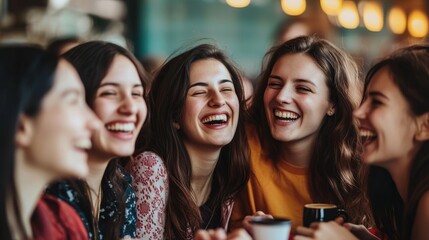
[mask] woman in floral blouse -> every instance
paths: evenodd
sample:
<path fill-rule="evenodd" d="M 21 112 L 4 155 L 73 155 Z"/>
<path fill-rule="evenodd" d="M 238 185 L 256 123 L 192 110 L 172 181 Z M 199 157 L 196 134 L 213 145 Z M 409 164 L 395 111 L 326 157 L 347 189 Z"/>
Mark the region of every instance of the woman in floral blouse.
<path fill-rule="evenodd" d="M 137 196 L 138 213 L 143 216 L 138 228 L 138 237 L 145 239 L 191 239 L 198 229 L 211 229 L 222 228 L 226 230 L 231 213 L 234 194 L 244 187 L 249 175 L 248 160 L 248 150 L 243 122 L 244 99 L 241 80 L 238 72 L 221 51 L 214 46 L 207 44 L 202 44 L 180 54 L 166 62 L 155 77 L 150 91 L 148 104 L 150 109 L 149 137 L 146 133 L 144 138 L 148 141 L 144 152 L 138 155 L 129 166 L 135 179 L 134 185 Z M 247 234 L 243 230 L 239 234 Z"/>

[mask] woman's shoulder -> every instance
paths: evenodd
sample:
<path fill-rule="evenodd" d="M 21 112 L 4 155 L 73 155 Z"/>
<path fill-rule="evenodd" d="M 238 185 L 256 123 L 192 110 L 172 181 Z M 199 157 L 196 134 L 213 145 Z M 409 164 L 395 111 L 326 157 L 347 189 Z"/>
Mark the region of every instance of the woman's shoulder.
<path fill-rule="evenodd" d="M 59 181 L 52 184 L 47 188 L 46 193 L 47 193 L 65 201 L 71 204 L 76 203 L 74 202 L 78 201 L 77 195 L 77 191 L 76 190 L 69 181 Z"/>
<path fill-rule="evenodd" d="M 429 190 L 424 193 L 423 194 L 419 201 L 417 208 L 412 231 L 412 239 L 427 239 L 427 236 L 429 236 L 429 231 L 427 227 L 427 223 L 429 222 Z"/>
<path fill-rule="evenodd" d="M 34 239 L 58 238 L 59 239 L 88 239 L 87 231 L 80 217 L 72 207 L 65 202 L 49 194 L 45 194 L 39 201 L 32 217 L 32 226 L 34 234 Z"/>
<path fill-rule="evenodd" d="M 157 167 L 165 168 L 164 165 L 164 163 L 161 157 L 157 154 L 151 151 L 146 151 L 139 154 L 132 159 L 132 161 L 131 165 L 134 166 L 141 166 L 150 168 Z"/>

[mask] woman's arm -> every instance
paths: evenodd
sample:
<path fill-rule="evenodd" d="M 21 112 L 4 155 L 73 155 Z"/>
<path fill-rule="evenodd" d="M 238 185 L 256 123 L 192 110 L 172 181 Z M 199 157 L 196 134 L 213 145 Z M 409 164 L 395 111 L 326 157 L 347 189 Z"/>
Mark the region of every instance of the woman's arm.
<path fill-rule="evenodd" d="M 418 205 L 414 222 L 412 229 L 412 232 L 411 239 L 416 240 L 428 240 L 429 238 L 429 230 L 428 226 L 429 220 L 429 191 L 427 191 L 421 198 Z"/>
<path fill-rule="evenodd" d="M 162 160 L 159 156 L 152 152 L 143 152 L 130 162 L 129 169 L 134 178 L 133 181 L 133 186 L 136 192 L 137 212 L 137 239 L 163 239 L 165 218 L 166 203 L 168 195 L 168 183 L 167 172 Z"/>

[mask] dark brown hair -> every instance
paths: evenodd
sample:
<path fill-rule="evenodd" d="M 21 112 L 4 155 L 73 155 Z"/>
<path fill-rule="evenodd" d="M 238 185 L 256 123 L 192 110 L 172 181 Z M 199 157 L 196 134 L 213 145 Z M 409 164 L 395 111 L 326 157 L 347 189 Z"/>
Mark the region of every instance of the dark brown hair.
<path fill-rule="evenodd" d="M 309 149 L 312 153 L 309 168 L 309 188 L 313 201 L 332 203 L 345 208 L 349 214 L 352 222 L 363 223 L 368 221 L 366 210 L 367 202 L 361 187 L 362 183 L 358 175 L 361 167 L 358 149 L 358 134 L 357 125 L 353 118 L 353 110 L 358 106 L 361 95 L 361 88 L 362 84 L 359 79 L 357 65 L 348 55 L 327 41 L 313 36 L 301 36 L 274 47 L 266 54 L 264 66 L 259 78 L 252 105 L 249 110 L 249 121 L 258 127 L 258 133 L 263 150 L 274 162 L 278 162 L 280 158 L 280 142 L 272 137 L 266 117 L 263 98 L 269 77 L 275 64 L 282 56 L 290 54 L 304 54 L 312 58 L 325 75 L 329 93 L 329 100 L 335 105 L 335 115 L 323 119 L 314 149 Z"/>
<path fill-rule="evenodd" d="M 174 123 L 181 119 L 185 101 L 190 83 L 190 69 L 193 62 L 204 59 L 214 59 L 222 63 L 229 70 L 240 104 L 239 122 L 234 136 L 231 142 L 222 148 L 219 159 L 213 174 L 212 191 L 210 201 L 211 206 L 216 206 L 230 199 L 241 189 L 245 186 L 249 176 L 248 157 L 248 149 L 243 122 L 244 97 L 239 73 L 220 50 L 212 45 L 202 44 L 182 53 L 166 62 L 158 72 L 153 81 L 149 96 L 148 103 L 151 107 L 150 136 L 147 150 L 157 153 L 164 161 L 168 172 L 169 182 L 169 193 L 166 212 L 165 235 L 166 239 L 185 239 L 188 235 L 188 228 L 194 231 L 200 227 L 202 221 L 199 210 L 192 196 L 191 180 L 192 168 L 189 156 L 184 144 L 182 133 L 174 128 Z"/>
<path fill-rule="evenodd" d="M 43 99 L 53 86 L 54 76 L 59 59 L 55 56 L 49 54 L 40 47 L 25 45 L 0 45 L 0 77 L 1 81 L 0 94 L 0 124 L 1 128 L 0 141 L 0 220 L 0 239 L 12 239 L 13 235 L 23 238 L 28 238 L 24 228 L 24 221 L 21 217 L 19 205 L 19 200 L 26 196 L 18 196 L 15 181 L 15 137 L 20 115 L 23 114 L 29 117 L 36 117 L 39 112 Z M 14 234 L 10 228 L 11 224 L 9 220 L 14 220 L 17 227 Z M 8 209 L 9 204 L 12 209 Z"/>
<path fill-rule="evenodd" d="M 417 208 L 419 201 L 425 192 L 429 191 L 429 141 L 425 141 L 422 145 L 412 161 L 409 174 L 408 193 L 406 202 L 403 201 L 397 190 L 396 186 L 389 173 L 385 170 L 378 167 L 371 167 L 368 186 L 370 199 L 375 221 L 378 228 L 388 235 L 389 239 L 410 239 Z M 411 112 L 416 116 L 429 113 L 429 100 L 428 96 L 429 90 L 429 45 L 415 45 L 395 51 L 392 55 L 373 66 L 369 71 L 365 80 L 365 91 L 374 76 L 379 70 L 386 68 L 390 73 L 390 75 L 410 106 Z"/>
<path fill-rule="evenodd" d="M 134 64 L 143 86 L 145 89 L 147 78 L 146 74 L 143 70 L 139 62 L 129 51 L 124 48 L 112 43 L 99 41 L 91 41 L 78 45 L 70 50 L 63 55 L 76 69 L 83 83 L 85 90 L 87 104 L 92 108 L 96 93 L 102 81 L 106 75 L 116 55 L 121 55 L 126 57 Z M 108 181 L 112 182 L 114 194 L 104 195 L 102 201 L 105 202 L 115 201 L 115 199 L 108 199 L 116 197 L 118 204 L 118 215 L 109 223 L 104 235 L 112 239 L 117 239 L 120 237 L 121 227 L 123 223 L 125 214 L 125 199 L 122 198 L 124 194 L 123 186 L 124 182 L 119 163 L 119 158 L 110 161 L 104 173 L 102 181 L 104 183 Z M 72 183 L 78 193 L 78 197 L 83 206 L 81 206 L 86 215 L 93 230 L 92 222 L 94 218 L 88 194 L 88 186 L 86 182 L 79 180 L 74 180 Z M 109 189 L 103 189 L 104 193 Z"/>

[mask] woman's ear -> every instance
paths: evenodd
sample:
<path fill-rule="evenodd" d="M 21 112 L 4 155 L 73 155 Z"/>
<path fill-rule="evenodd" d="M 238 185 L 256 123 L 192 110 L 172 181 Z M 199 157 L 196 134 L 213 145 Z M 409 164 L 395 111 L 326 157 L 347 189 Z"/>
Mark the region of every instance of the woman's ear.
<path fill-rule="evenodd" d="M 415 138 L 417 141 L 425 141 L 429 140 L 429 112 L 427 112 L 417 117 L 417 122 L 418 128 L 416 133 Z"/>
<path fill-rule="evenodd" d="M 329 116 L 333 116 L 335 113 L 335 106 L 332 104 L 330 104 L 330 106 L 327 112 L 328 117 Z"/>
<path fill-rule="evenodd" d="M 33 125 L 32 120 L 28 117 L 24 115 L 20 115 L 15 136 L 15 141 L 18 147 L 19 146 L 24 147 L 29 145 L 31 141 L 33 133 Z"/>
<path fill-rule="evenodd" d="M 178 122 L 175 121 L 174 120 L 173 125 L 176 129 L 177 130 L 181 129 L 180 128 L 180 126 Z"/>

